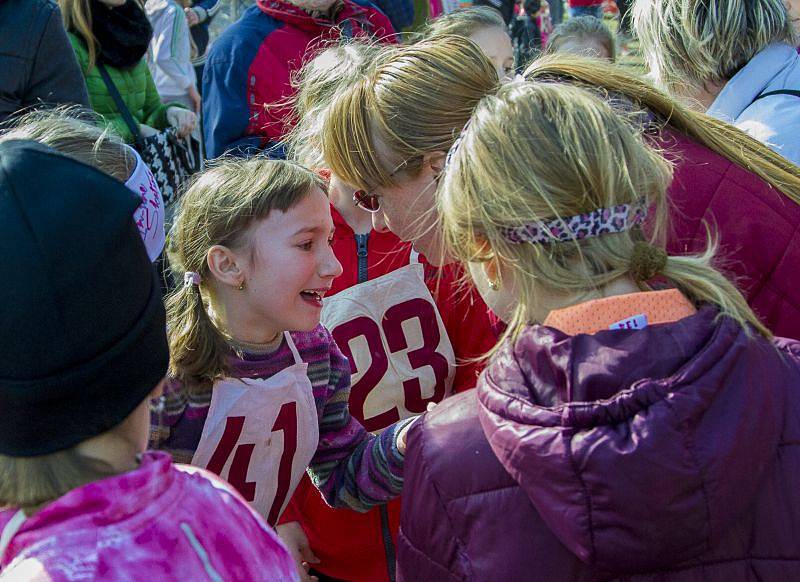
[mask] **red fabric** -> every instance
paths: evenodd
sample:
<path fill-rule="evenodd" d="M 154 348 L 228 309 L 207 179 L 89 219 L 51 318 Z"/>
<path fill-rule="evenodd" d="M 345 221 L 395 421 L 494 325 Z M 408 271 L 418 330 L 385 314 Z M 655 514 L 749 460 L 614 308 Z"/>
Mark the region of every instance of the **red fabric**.
<path fill-rule="evenodd" d="M 373 581 L 389 580 L 379 508 L 363 514 L 347 510 L 329 508 L 306 476 L 295 493 L 280 522 L 301 521 L 312 549 L 321 560 L 314 568 L 327 575 L 344 580 Z M 494 346 L 497 337 L 492 328 L 488 309 L 475 291 L 466 292 L 460 284 L 463 271 L 454 265 L 439 269 L 425 263 L 426 282 L 436 302 L 458 361 L 482 355 Z M 380 233 L 373 230 L 369 236 L 368 274 L 370 280 L 409 264 L 411 245 L 403 242 L 391 233 Z M 338 212 L 332 207 L 332 213 L 336 229 L 333 244 L 334 251 L 345 272 L 334 282 L 333 293 L 357 284 L 358 264 L 354 233 Z M 482 365 L 474 363 L 458 365 L 453 388 L 455 393 L 474 388 Z M 387 505 L 392 544 L 396 547 L 400 518 L 401 499 L 397 499 Z"/>
<path fill-rule="evenodd" d="M 594 6 L 603 4 L 603 0 L 568 0 L 568 5 L 570 8 L 579 7 Z"/>
<path fill-rule="evenodd" d="M 683 254 L 702 250 L 706 245 L 705 220 L 719 236 L 718 266 L 737 282 L 748 302 L 764 323 L 778 336 L 800 339 L 800 288 L 797 284 L 800 267 L 800 206 L 756 176 L 677 132 L 664 132 L 658 144 L 676 164 L 673 182 L 669 190 L 669 198 L 673 207 L 668 244 L 669 254 Z"/>
<path fill-rule="evenodd" d="M 248 69 L 247 103 L 250 109 L 250 119 L 246 134 L 260 136 L 266 142 L 278 142 L 288 129 L 287 121 L 291 119 L 291 108 L 275 106 L 279 103 L 285 103 L 294 93 L 291 83 L 291 75 L 331 41 L 340 37 L 340 31 L 349 36 L 373 35 L 386 42 L 394 42 L 394 29 L 386 16 L 375 8 L 362 6 L 351 0 L 345 0 L 332 20 L 314 18 L 307 12 L 282 0 L 257 0 L 258 7 L 267 15 L 284 24 L 264 39 Z"/>

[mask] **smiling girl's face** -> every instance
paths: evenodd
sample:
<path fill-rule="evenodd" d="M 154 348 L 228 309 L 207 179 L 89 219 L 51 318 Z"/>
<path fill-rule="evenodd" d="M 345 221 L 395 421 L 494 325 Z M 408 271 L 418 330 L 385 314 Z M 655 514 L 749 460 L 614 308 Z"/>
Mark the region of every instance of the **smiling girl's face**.
<path fill-rule="evenodd" d="M 237 264 L 242 265 L 245 283 L 239 299 L 251 319 L 250 323 L 275 334 L 285 331 L 310 331 L 319 324 L 323 297 L 330 288 L 334 278 L 342 274 L 342 268 L 330 246 L 334 228 L 327 195 L 315 186 L 312 191 L 299 202 L 285 212 L 273 210 L 268 217 L 253 224 L 247 238 L 249 242 L 240 250 L 235 251 Z"/>

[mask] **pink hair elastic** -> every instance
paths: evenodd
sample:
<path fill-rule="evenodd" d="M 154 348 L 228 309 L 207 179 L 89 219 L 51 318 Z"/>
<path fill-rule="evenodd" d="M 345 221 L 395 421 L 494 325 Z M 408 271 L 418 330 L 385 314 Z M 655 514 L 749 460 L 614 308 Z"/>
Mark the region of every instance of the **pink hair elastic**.
<path fill-rule="evenodd" d="M 195 272 L 185 272 L 184 277 L 184 286 L 186 287 L 195 286 L 199 286 L 201 282 L 201 277 L 199 273 Z"/>

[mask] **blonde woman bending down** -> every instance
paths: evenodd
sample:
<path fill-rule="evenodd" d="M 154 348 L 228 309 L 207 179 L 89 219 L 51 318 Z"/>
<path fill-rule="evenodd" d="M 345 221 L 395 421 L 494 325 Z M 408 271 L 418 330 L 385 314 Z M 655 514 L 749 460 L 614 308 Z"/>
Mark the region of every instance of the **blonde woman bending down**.
<path fill-rule="evenodd" d="M 771 338 L 731 283 L 710 266 L 713 250 L 700 255 L 671 256 L 642 234 L 643 221 L 652 220 L 657 235 L 665 226 L 665 194 L 672 168 L 624 119 L 593 94 L 575 87 L 517 82 L 482 100 L 463 136 L 450 152 L 439 204 L 449 250 L 465 263 L 487 303 L 510 324 L 474 392 L 446 400 L 410 430 L 399 554 L 401 580 L 653 580 L 786 580 L 800 577 L 800 402 L 800 343 Z"/>
<path fill-rule="evenodd" d="M 636 32 L 641 42 L 642 51 L 654 77 L 671 92 L 712 116 L 733 124 L 769 146 L 795 164 L 800 163 L 800 64 L 792 22 L 784 0 L 637 0 L 633 10 Z"/>

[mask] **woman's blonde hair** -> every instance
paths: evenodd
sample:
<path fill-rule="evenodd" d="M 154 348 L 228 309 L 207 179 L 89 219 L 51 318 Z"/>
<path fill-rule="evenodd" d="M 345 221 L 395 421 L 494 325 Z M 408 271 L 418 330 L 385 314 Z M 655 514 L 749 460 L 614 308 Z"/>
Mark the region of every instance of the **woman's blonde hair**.
<path fill-rule="evenodd" d="M 110 476 L 116 473 L 110 466 L 79 454 L 75 446 L 68 449 L 45 455 L 33 457 L 13 457 L 0 454 L 0 508 L 7 507 L 21 509 L 28 515 L 36 512 L 44 505 L 57 499 L 72 490 L 87 484 Z"/>
<path fill-rule="evenodd" d="M 784 42 L 793 44 L 794 34 L 783 0 L 637 0 L 633 9 L 633 21 L 645 59 L 656 78 L 667 89 L 678 94 L 686 94 L 686 86 L 702 89 L 707 82 L 724 83 L 771 42 Z"/>
<path fill-rule="evenodd" d="M 459 36 L 448 36 L 408 46 L 388 49 L 382 54 L 369 74 L 340 94 L 326 111 L 322 127 L 322 143 L 324 157 L 333 173 L 352 186 L 365 189 L 395 184 L 395 172 L 401 168 L 415 174 L 420 170 L 424 153 L 447 152 L 469 118 L 478 101 L 497 87 L 498 79 L 495 69 L 479 47 L 467 39 Z"/>
<path fill-rule="evenodd" d="M 500 12 L 495 8 L 488 6 L 476 6 L 457 10 L 430 21 L 422 31 L 420 38 L 428 39 L 451 35 L 463 36 L 468 38 L 480 30 L 488 28 L 501 28 L 507 31 L 507 26 Z"/>
<path fill-rule="evenodd" d="M 603 208 L 645 201 L 651 209 L 654 232 L 649 242 L 659 241 L 666 223 L 666 190 L 672 175 L 670 164 L 635 131 L 633 125 L 594 94 L 578 87 L 548 83 L 515 82 L 481 101 L 445 173 L 438 205 L 449 250 L 464 263 L 496 260 L 513 272 L 519 302 L 506 335 L 513 338 L 543 310 L 558 306 L 545 304 L 541 296 L 566 298 L 593 297 L 598 290 L 618 278 L 631 275 L 631 260 L 637 244 L 647 242 L 640 228 L 573 241 L 547 244 L 512 244 L 504 235 L 505 228 L 555 219 L 564 219 Z M 766 336 L 770 335 L 733 285 L 711 266 L 713 248 L 700 256 L 670 256 L 659 273 L 696 303 L 711 303 L 742 324 L 750 324 Z"/>
<path fill-rule="evenodd" d="M 89 0 L 57 0 L 62 14 L 62 18 L 65 29 L 80 36 L 86 45 L 88 53 L 88 69 L 85 73 L 91 71 L 95 64 L 99 50 L 99 44 L 92 31 L 92 16 L 89 4 Z"/>
<path fill-rule="evenodd" d="M 14 120 L 7 130 L 0 134 L 0 142 L 15 139 L 32 140 L 48 146 L 67 156 L 97 168 L 123 182 L 127 180 L 135 168 L 136 160 L 133 154 L 119 137 L 104 126 L 96 115 L 73 106 L 31 112 Z"/>
<path fill-rule="evenodd" d="M 214 381 L 229 371 L 227 356 L 231 353 L 224 332 L 209 314 L 210 301 L 214 291 L 213 278 L 207 262 L 207 253 L 212 246 L 221 245 L 237 251 L 250 245 L 251 225 L 266 218 L 274 210 L 286 211 L 295 206 L 316 187 L 325 189 L 322 179 L 312 172 L 294 163 L 257 157 L 247 160 L 230 158 L 221 160 L 197 177 L 180 201 L 180 207 L 172 230 L 168 251 L 171 268 L 175 271 L 177 280 L 182 280 L 185 272 L 199 273 L 201 280 L 200 285 L 183 285 L 172 292 L 167 299 L 168 334 L 170 349 L 170 375 L 180 381 L 188 393 L 201 393 L 209 391 Z"/>
<path fill-rule="evenodd" d="M 322 115 L 336 95 L 362 78 L 383 48 L 379 43 L 364 39 L 344 39 L 338 45 L 327 48 L 303 66 L 293 79 L 292 83 L 297 90 L 292 99 L 292 109 L 296 123 L 286 138 L 288 157 L 309 168 L 324 168 L 320 135 Z"/>
<path fill-rule="evenodd" d="M 592 59 L 581 58 L 575 55 L 555 54 L 535 60 L 526 70 L 524 75 L 527 80 L 543 80 L 574 84 L 599 92 L 605 98 L 613 97 L 609 102 L 621 104 L 620 97 L 636 107 L 650 112 L 655 115 L 658 124 L 669 127 L 682 133 L 740 167 L 755 174 L 788 197 L 794 202 L 800 204 L 800 174 L 793 164 L 760 142 L 733 126 L 704 114 L 689 109 L 639 77 L 611 64 Z"/>

